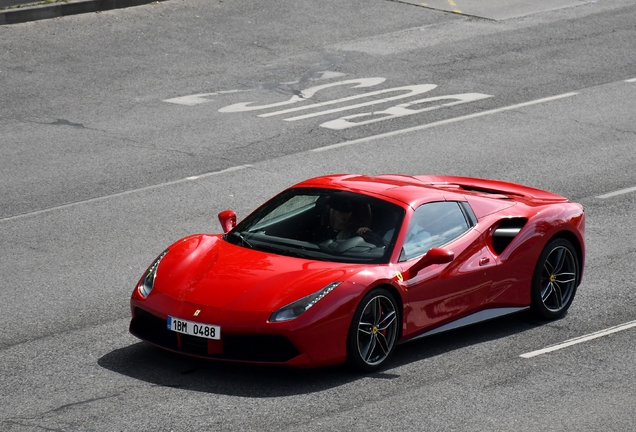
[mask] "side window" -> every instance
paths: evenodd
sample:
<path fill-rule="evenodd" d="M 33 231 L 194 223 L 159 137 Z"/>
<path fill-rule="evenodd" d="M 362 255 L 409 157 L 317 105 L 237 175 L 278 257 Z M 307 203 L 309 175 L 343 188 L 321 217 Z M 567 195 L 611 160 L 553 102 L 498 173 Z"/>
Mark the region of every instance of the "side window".
<path fill-rule="evenodd" d="M 466 219 L 462 210 L 457 202 L 435 202 L 422 205 L 416 209 L 410 222 L 400 258 L 400 261 L 408 260 L 424 254 L 431 248 L 441 246 L 456 238 L 468 230 L 470 226 Z"/>

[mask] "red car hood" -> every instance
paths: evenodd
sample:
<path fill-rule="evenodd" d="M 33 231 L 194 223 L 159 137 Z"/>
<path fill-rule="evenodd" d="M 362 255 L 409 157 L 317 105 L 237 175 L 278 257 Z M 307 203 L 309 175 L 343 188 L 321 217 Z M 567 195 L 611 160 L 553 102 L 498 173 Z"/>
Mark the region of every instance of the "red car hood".
<path fill-rule="evenodd" d="M 172 245 L 158 267 L 154 291 L 160 292 L 180 301 L 203 306 L 229 310 L 256 311 L 273 311 L 300 298 L 315 292 L 332 282 L 346 280 L 366 266 L 358 264 L 346 264 L 302 259 L 262 252 L 231 244 L 223 240 L 217 235 L 195 235 L 183 239 Z"/>

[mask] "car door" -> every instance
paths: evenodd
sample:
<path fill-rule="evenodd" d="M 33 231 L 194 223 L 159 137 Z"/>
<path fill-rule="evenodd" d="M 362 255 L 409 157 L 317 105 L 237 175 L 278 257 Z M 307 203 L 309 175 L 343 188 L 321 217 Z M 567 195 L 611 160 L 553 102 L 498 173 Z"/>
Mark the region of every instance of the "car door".
<path fill-rule="evenodd" d="M 416 209 L 410 222 L 404 242 L 400 259 L 401 266 L 407 275 L 409 270 L 430 248 L 441 247 L 454 253 L 454 259 L 449 264 L 437 264 L 426 267 L 404 282 L 409 301 L 405 308 L 405 336 L 446 323 L 470 314 L 483 305 L 493 281 L 496 259 L 485 243 L 485 235 L 474 229 L 472 220 L 467 214 L 464 205 L 453 201 L 426 203 Z"/>

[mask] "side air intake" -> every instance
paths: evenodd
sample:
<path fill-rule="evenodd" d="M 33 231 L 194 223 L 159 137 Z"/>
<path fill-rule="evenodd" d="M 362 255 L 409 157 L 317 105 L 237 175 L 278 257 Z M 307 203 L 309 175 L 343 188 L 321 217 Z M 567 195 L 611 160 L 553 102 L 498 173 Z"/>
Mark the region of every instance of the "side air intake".
<path fill-rule="evenodd" d="M 498 224 L 493 233 L 492 238 L 493 250 L 497 255 L 501 254 L 518 234 L 527 222 L 527 218 L 512 218 L 503 220 Z"/>

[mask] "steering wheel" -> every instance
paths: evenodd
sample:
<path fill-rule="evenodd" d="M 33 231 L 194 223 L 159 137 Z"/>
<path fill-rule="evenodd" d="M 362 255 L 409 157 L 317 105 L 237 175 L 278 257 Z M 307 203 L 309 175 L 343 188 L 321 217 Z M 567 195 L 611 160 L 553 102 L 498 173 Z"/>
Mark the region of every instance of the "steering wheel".
<path fill-rule="evenodd" d="M 319 249 L 324 252 L 332 253 L 334 248 L 333 243 L 335 242 L 331 239 L 328 239 L 318 244 Z"/>
<path fill-rule="evenodd" d="M 341 254 L 361 244 L 366 242 L 361 236 L 354 236 L 339 243 L 333 251 L 333 253 L 337 254 Z"/>

